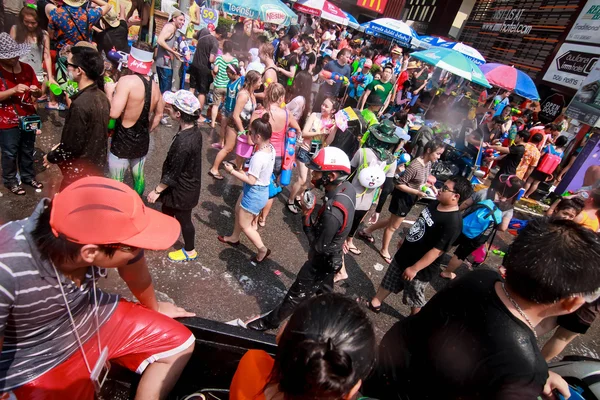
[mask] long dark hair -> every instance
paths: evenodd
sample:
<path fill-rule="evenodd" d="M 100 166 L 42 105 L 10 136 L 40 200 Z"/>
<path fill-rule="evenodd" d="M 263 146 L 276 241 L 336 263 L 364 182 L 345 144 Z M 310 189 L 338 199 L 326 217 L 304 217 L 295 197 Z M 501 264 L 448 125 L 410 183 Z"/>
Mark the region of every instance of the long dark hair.
<path fill-rule="evenodd" d="M 37 41 L 37 45 L 41 50 L 44 45 L 44 32 L 40 24 L 39 18 L 37 12 L 33 9 L 29 7 L 23 7 L 20 12 L 18 20 L 16 24 L 16 36 L 15 41 L 18 43 L 25 43 L 29 34 L 29 29 L 25 26 L 24 21 L 25 16 L 29 16 L 35 18 L 38 25 L 35 30 L 35 36 Z"/>
<path fill-rule="evenodd" d="M 325 294 L 305 301 L 299 305 L 290 319 L 280 338 L 274 365 L 268 385 L 277 385 L 279 391 L 283 393 L 285 398 L 297 400 L 313 399 L 330 400 L 339 399 L 350 391 L 360 380 L 364 380 L 369 374 L 375 364 L 376 340 L 372 324 L 362 309 L 354 301 L 338 294 Z"/>
<path fill-rule="evenodd" d="M 290 92 L 289 101 L 298 96 L 302 96 L 305 100 L 305 104 L 302 116 L 298 122 L 302 127 L 310 110 L 312 90 L 312 76 L 306 71 L 299 71 L 294 80 L 294 84 Z"/>

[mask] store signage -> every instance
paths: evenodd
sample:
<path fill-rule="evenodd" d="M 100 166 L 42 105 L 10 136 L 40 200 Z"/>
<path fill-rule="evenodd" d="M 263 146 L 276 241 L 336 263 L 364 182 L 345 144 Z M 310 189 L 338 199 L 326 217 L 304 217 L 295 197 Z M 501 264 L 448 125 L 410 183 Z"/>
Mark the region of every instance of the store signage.
<path fill-rule="evenodd" d="M 584 42 L 592 44 L 596 44 L 600 43 L 600 0 L 588 0 L 570 31 L 566 39 L 568 41 Z"/>
<path fill-rule="evenodd" d="M 544 123 L 549 123 L 553 121 L 561 114 L 563 109 L 566 105 L 566 101 L 563 94 L 555 93 L 542 101 L 540 105 L 541 110 L 538 114 L 539 119 Z"/>
<path fill-rule="evenodd" d="M 381 14 L 385 11 L 385 9 L 388 0 L 358 0 L 357 3 L 358 6 L 374 11 Z"/>
<path fill-rule="evenodd" d="M 597 61 L 600 57 L 600 47 L 596 47 L 580 45 L 568 43 L 564 43 L 559 50 L 544 76 L 543 80 L 573 89 L 578 90 L 582 85 L 584 80 L 592 70 Z"/>
<path fill-rule="evenodd" d="M 597 63 L 593 70 L 589 74 L 583 83 L 583 85 L 578 91 L 569 105 L 566 111 L 566 115 L 583 123 L 592 126 L 600 127 L 600 63 Z"/>
<path fill-rule="evenodd" d="M 519 22 L 526 9 L 511 9 L 506 9 L 498 10 L 493 14 L 492 21 L 487 23 L 483 23 L 482 28 L 483 31 L 487 31 L 504 33 L 525 35 L 530 33 L 533 28 L 531 25 L 524 25 Z"/>

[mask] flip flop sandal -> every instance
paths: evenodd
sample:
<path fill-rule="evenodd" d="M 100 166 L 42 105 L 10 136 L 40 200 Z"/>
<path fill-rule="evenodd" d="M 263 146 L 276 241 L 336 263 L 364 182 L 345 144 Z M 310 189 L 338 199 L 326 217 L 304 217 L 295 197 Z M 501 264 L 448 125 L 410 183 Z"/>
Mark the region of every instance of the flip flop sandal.
<path fill-rule="evenodd" d="M 20 186 L 16 185 L 9 188 L 10 192 L 16 195 L 21 196 L 26 194 L 26 191 Z"/>
<path fill-rule="evenodd" d="M 289 203 L 288 201 L 287 206 L 287 208 L 290 212 L 294 214 L 298 214 L 299 212 L 299 211 L 295 203 Z"/>
<path fill-rule="evenodd" d="M 380 251 L 379 254 L 384 260 L 385 260 L 387 264 L 391 264 L 392 258 L 393 257 L 388 257 L 384 256 Z"/>
<path fill-rule="evenodd" d="M 218 180 L 223 180 L 224 178 L 223 176 L 217 173 L 218 174 L 215 174 L 210 171 L 208 171 L 208 175 L 212 177 L 213 179 Z"/>
<path fill-rule="evenodd" d="M 365 240 L 370 243 L 372 243 L 374 242 L 374 238 L 372 235 L 365 232 L 363 231 L 365 230 L 359 230 L 357 233 L 359 237 Z"/>
<path fill-rule="evenodd" d="M 260 218 L 259 217 L 257 224 L 261 227 L 265 227 L 266 225 L 266 221 L 264 219 Z"/>
<path fill-rule="evenodd" d="M 45 186 L 42 183 L 35 180 L 32 180 L 28 182 L 23 182 L 26 184 L 36 189 L 41 189 Z"/>
<path fill-rule="evenodd" d="M 364 297 L 360 297 L 357 299 L 357 303 L 362 306 L 367 308 L 378 315 L 381 311 L 381 305 L 377 307 L 373 306 L 373 305 L 370 299 L 365 299 Z"/>
<path fill-rule="evenodd" d="M 353 254 L 356 255 L 361 255 L 362 253 L 358 248 L 354 246 L 355 247 L 348 247 L 348 251 Z"/>
<path fill-rule="evenodd" d="M 216 238 L 221 242 L 227 244 L 233 247 L 235 247 L 239 246 L 240 242 L 241 241 L 234 242 L 226 241 L 224 237 L 220 235 Z"/>
<path fill-rule="evenodd" d="M 257 255 L 253 256 L 250 261 L 254 266 L 256 266 L 262 263 L 270 256 L 271 252 L 270 248 L 269 250 L 268 248 L 267 251 L 264 257 L 260 260 L 257 259 Z"/>

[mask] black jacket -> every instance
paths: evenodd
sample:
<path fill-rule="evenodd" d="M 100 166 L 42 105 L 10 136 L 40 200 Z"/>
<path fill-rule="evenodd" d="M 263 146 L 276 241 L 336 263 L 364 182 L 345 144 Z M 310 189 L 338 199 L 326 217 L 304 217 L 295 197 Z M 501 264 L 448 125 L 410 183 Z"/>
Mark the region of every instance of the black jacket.
<path fill-rule="evenodd" d="M 159 200 L 165 205 L 172 208 L 183 210 L 191 210 L 198 204 L 201 186 L 202 146 L 202 137 L 198 128 L 190 128 L 178 132 L 174 137 L 163 165 L 161 179 L 161 183 L 168 185 L 168 188 L 161 193 Z"/>
<path fill-rule="evenodd" d="M 326 194 L 325 201 L 319 210 L 313 222 L 309 216 L 305 218 L 304 230 L 308 238 L 310 244 L 310 248 L 308 254 L 308 258 L 319 268 L 336 271 L 341 268 L 342 264 L 343 245 L 351 229 L 355 211 L 356 191 L 350 182 L 345 181 L 334 190 Z"/>
<path fill-rule="evenodd" d="M 88 176 L 103 176 L 107 160 L 108 128 L 110 109 L 110 103 L 105 94 L 98 88 L 96 84 L 92 84 L 71 97 L 72 103 L 66 115 L 60 143 L 57 148 L 47 154 L 48 161 L 59 166 L 63 175 L 63 187 L 80 178 Z"/>

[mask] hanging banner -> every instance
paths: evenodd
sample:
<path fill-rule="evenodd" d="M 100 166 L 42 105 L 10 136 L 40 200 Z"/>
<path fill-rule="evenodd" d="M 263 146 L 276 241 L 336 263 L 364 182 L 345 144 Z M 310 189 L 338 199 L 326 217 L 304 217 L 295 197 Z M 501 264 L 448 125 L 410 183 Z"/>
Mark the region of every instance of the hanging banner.
<path fill-rule="evenodd" d="M 579 90 L 567 108 L 566 115 L 570 118 L 576 119 L 582 123 L 591 126 L 600 127 L 600 63 L 597 63 L 594 69 L 589 74 L 583 83 L 583 85 Z"/>
<path fill-rule="evenodd" d="M 217 10 L 212 9 L 208 8 L 202 8 L 200 14 L 201 23 L 207 26 L 211 24 L 215 27 L 217 27 L 218 23 L 219 14 Z"/>
<path fill-rule="evenodd" d="M 388 0 L 358 0 L 357 3 L 358 6 L 374 11 L 381 14 L 384 12 Z"/>
<path fill-rule="evenodd" d="M 600 43 L 600 0 L 588 0 L 586 4 L 583 8 L 579 16 L 573 25 L 565 41 L 570 41 L 583 42 L 591 44 L 596 44 Z"/>
<path fill-rule="evenodd" d="M 544 75 L 543 80 L 572 89 L 578 90 L 587 76 L 593 69 L 596 62 L 600 57 L 600 47 L 587 46 L 568 43 L 564 43 L 560 48 L 553 61 Z"/>

